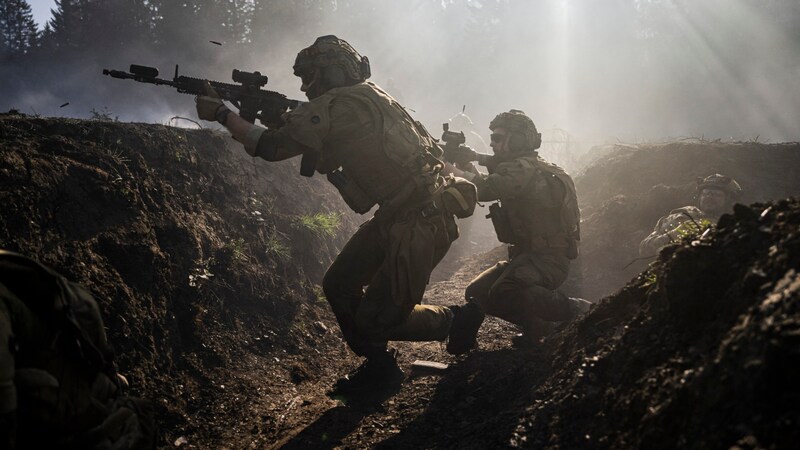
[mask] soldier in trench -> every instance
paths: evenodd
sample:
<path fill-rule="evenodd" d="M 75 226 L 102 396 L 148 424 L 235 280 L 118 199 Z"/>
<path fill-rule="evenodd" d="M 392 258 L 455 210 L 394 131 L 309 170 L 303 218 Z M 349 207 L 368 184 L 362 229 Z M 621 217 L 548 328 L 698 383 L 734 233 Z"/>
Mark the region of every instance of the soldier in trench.
<path fill-rule="evenodd" d="M 490 206 L 490 214 L 499 241 L 509 243 L 509 259 L 498 263 L 473 279 L 465 291 L 466 303 L 454 322 L 447 348 L 451 354 L 463 354 L 476 347 L 476 335 L 486 313 L 518 325 L 523 333 L 514 338 L 514 346 L 526 347 L 537 344 L 552 328 L 555 323 L 569 321 L 588 309 L 590 303 L 582 299 L 570 298 L 555 290 L 565 281 L 571 260 L 577 256 L 578 249 L 580 216 L 575 188 L 571 177 L 559 167 L 542 159 L 537 151 L 541 144 L 541 135 L 530 118 L 518 109 L 498 114 L 490 123 L 492 155 L 479 154 L 468 147 L 460 147 L 462 154 L 456 159 L 476 161 L 488 169 L 488 175 L 465 172 L 449 164 L 444 170 L 473 181 L 477 188 L 479 201 L 498 201 Z"/>
<path fill-rule="evenodd" d="M 125 395 L 127 380 L 117 373 L 113 361 L 113 352 L 107 340 L 99 308 L 94 298 L 78 284 L 69 281 L 44 265 L 16 253 L 0 250 L 0 448 L 12 450 L 17 448 L 64 449 L 153 449 L 156 444 L 156 428 L 153 408 L 151 402 Z"/>
<path fill-rule="evenodd" d="M 671 242 L 679 240 L 685 234 L 699 234 L 705 229 L 717 222 L 722 214 L 731 209 L 732 205 L 741 197 L 742 189 L 738 182 L 732 178 L 721 174 L 713 174 L 698 180 L 696 191 L 697 206 L 687 206 L 672 210 L 669 214 L 659 219 L 650 235 L 641 241 L 639 248 L 639 253 L 645 256 L 654 255 L 662 248 Z"/>
<path fill-rule="evenodd" d="M 388 340 L 441 341 L 446 339 L 454 316 L 458 316 L 460 308 L 420 304 L 431 272 L 459 234 L 453 214 L 471 214 L 474 205 L 450 201 L 443 194 L 449 189 L 440 172 L 444 164 L 437 158 L 441 151 L 424 127 L 384 90 L 367 81 L 370 75 L 369 61 L 344 40 L 331 35 L 320 37 L 297 55 L 294 70 L 309 101 L 285 115 L 285 125 L 269 129 L 251 124 L 227 108 L 209 87 L 208 95 L 197 97 L 197 111 L 200 119 L 217 121 L 226 127 L 249 155 L 271 161 L 278 161 L 302 155 L 301 174 L 311 176 L 314 171 L 325 174 L 354 212 L 364 214 L 379 205 L 373 217 L 361 226 L 344 247 L 324 276 L 323 291 L 336 317 L 345 340 L 352 351 L 365 359 L 361 366 L 335 383 L 332 393 L 344 394 L 397 385 L 405 377 L 397 362 L 397 351 L 388 347 Z M 474 189 L 473 185 L 461 183 L 461 187 Z"/>

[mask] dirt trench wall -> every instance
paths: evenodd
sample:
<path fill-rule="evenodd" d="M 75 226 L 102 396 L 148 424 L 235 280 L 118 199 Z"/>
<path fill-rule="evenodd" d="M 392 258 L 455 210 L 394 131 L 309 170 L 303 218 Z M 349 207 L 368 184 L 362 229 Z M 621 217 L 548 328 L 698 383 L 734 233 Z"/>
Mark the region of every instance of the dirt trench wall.
<path fill-rule="evenodd" d="M 575 177 L 582 217 L 581 256 L 573 263 L 570 277 L 563 287 L 565 292 L 595 301 L 614 292 L 647 267 L 656 257 L 639 259 L 638 243 L 651 232 L 657 220 L 672 209 L 695 203 L 696 179 L 714 173 L 722 173 L 733 177 L 742 185 L 744 193 L 740 201 L 745 204 L 800 195 L 800 144 L 725 143 L 701 141 L 685 141 L 675 143 L 631 146 L 618 145 Z"/>
<path fill-rule="evenodd" d="M 294 322 L 310 323 L 328 310 L 318 288 L 324 270 L 362 218 L 351 213 L 323 177 L 300 178 L 295 160 L 272 164 L 246 156 L 238 143 L 210 130 L 187 130 L 156 125 L 35 118 L 3 114 L 0 119 L 0 247 L 40 259 L 67 277 L 85 285 L 99 301 L 120 366 L 142 396 L 174 398 L 181 372 L 202 376 L 202 367 L 220 365 L 244 350 L 265 353 L 280 351 L 296 352 L 313 344 L 311 336 Z"/>
<path fill-rule="evenodd" d="M 545 381 L 533 387 L 531 402 L 511 442 L 529 448 L 794 448 L 800 436 L 800 390 L 796 381 L 800 375 L 800 274 L 800 203 L 797 199 L 770 204 L 738 205 L 733 214 L 722 217 L 717 231 L 689 245 L 670 247 L 662 253 L 652 271 L 627 285 L 623 290 L 601 301 L 590 313 L 554 338 L 551 349 L 553 371 Z"/>

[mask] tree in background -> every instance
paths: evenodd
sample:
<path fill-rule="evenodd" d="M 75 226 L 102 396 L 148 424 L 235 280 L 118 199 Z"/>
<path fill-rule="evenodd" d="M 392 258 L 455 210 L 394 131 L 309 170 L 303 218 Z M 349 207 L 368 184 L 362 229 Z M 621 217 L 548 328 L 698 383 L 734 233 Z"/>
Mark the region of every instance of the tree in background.
<path fill-rule="evenodd" d="M 87 27 L 82 37 L 87 40 L 82 44 L 89 46 L 104 55 L 113 55 L 139 44 L 151 45 L 153 38 L 152 34 L 153 22 L 151 5 L 144 0 L 92 0 L 87 2 L 83 19 Z"/>
<path fill-rule="evenodd" d="M 87 0 L 56 0 L 56 9 L 52 10 L 53 17 L 48 23 L 48 29 L 43 38 L 43 48 L 45 52 L 53 52 L 61 50 L 73 50 L 79 48 L 85 40 L 82 35 L 86 25 L 86 12 Z"/>
<path fill-rule="evenodd" d="M 46 52 L 62 51 L 88 53 L 114 54 L 127 47 L 139 43 L 149 43 L 153 41 L 152 31 L 153 15 L 151 3 L 145 0 L 56 0 L 56 9 L 52 10 L 53 17 L 48 24 L 44 34 L 43 47 Z"/>
<path fill-rule="evenodd" d="M 39 37 L 39 33 L 32 14 L 31 8 L 27 1 L 23 0 L 0 0 L 0 59 L 7 59 L 7 57 L 14 57 L 27 54 L 38 45 Z"/>

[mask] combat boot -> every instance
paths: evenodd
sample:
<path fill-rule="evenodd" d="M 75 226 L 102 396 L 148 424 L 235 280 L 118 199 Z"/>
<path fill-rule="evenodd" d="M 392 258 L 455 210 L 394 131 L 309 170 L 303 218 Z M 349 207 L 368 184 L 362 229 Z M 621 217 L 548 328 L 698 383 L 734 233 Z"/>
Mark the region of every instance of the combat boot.
<path fill-rule="evenodd" d="M 452 323 L 450 329 L 446 349 L 448 353 L 455 355 L 461 355 L 477 347 L 477 334 L 486 314 L 478 304 L 471 302 L 462 305 L 455 305 L 450 307 L 454 314 Z"/>
<path fill-rule="evenodd" d="M 399 386 L 403 381 L 405 376 L 397 361 L 398 352 L 394 349 L 389 349 L 383 352 L 369 357 L 356 369 L 337 381 L 330 392 L 330 395 L 341 395 L 357 393 L 361 393 L 373 390 L 390 389 Z"/>

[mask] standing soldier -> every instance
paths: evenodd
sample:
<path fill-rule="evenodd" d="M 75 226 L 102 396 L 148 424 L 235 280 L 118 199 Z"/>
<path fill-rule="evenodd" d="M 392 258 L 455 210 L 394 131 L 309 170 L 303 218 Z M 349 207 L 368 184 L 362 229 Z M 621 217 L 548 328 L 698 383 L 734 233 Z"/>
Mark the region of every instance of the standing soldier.
<path fill-rule="evenodd" d="M 698 180 L 696 194 L 698 201 L 698 206 L 687 206 L 673 210 L 657 222 L 652 233 L 642 240 L 639 247 L 639 254 L 644 255 L 653 255 L 670 242 L 678 240 L 687 233 L 694 234 L 700 234 L 705 229 L 717 222 L 722 214 L 731 208 L 734 202 L 740 198 L 742 189 L 738 182 L 732 178 L 721 174 L 713 174 Z"/>
<path fill-rule="evenodd" d="M 499 240 L 509 244 L 509 260 L 500 262 L 474 279 L 466 289 L 466 304 L 455 319 L 447 349 L 452 354 L 466 353 L 477 345 L 476 336 L 485 313 L 504 319 L 521 327 L 523 334 L 515 339 L 515 345 L 525 346 L 538 342 L 555 322 L 570 321 L 591 305 L 584 300 L 570 298 L 555 290 L 566 280 L 571 259 L 577 258 L 580 219 L 575 188 L 571 177 L 560 168 L 541 159 L 536 150 L 540 147 L 541 137 L 531 119 L 518 109 L 498 114 L 490 124 L 493 155 L 483 155 L 462 146 L 462 159 L 471 159 L 488 168 L 488 175 L 466 173 L 448 164 L 446 170 L 471 180 L 477 187 L 479 201 L 499 201 L 490 206 L 490 215 Z"/>
<path fill-rule="evenodd" d="M 286 114 L 285 125 L 274 129 L 266 129 L 247 122 L 229 110 L 209 87 L 209 95 L 197 98 L 197 109 L 200 119 L 216 120 L 225 126 L 238 141 L 242 142 L 247 153 L 273 162 L 302 155 L 301 174 L 311 176 L 315 170 L 326 175 L 352 210 L 362 214 L 379 205 L 374 217 L 361 226 L 345 246 L 324 276 L 323 289 L 347 343 L 354 353 L 367 359 L 360 367 L 336 383 L 333 393 L 346 393 L 374 387 L 396 385 L 405 377 L 396 362 L 397 352 L 386 347 L 389 340 L 425 341 L 446 340 L 456 308 L 420 304 L 431 272 L 458 235 L 453 213 L 436 200 L 443 190 L 442 163 L 436 158 L 441 154 L 433 139 L 420 123 L 412 119 L 405 109 L 383 90 L 366 80 L 370 75 L 369 60 L 360 55 L 345 41 L 331 35 L 321 37 L 297 55 L 293 73 L 302 79 L 301 89 L 310 101 Z"/>

